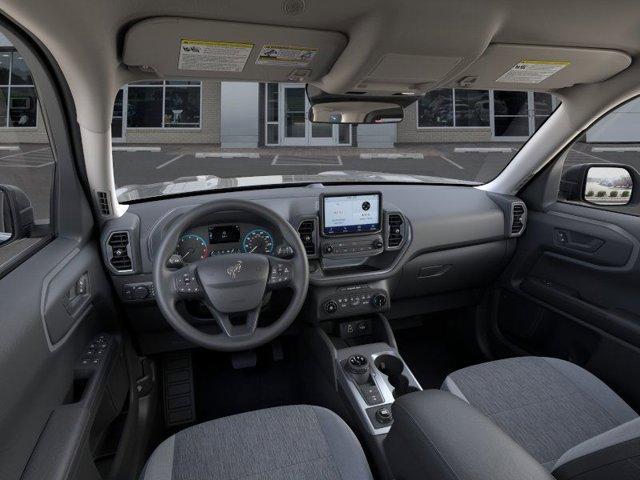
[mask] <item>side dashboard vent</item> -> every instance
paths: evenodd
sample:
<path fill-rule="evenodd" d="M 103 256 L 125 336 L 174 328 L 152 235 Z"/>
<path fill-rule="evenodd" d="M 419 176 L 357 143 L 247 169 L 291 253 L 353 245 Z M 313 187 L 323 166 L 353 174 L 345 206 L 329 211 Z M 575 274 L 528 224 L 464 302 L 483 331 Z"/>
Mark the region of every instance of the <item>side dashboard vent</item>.
<path fill-rule="evenodd" d="M 110 216 L 111 214 L 110 206 L 109 197 L 107 192 L 99 191 L 97 193 L 97 199 L 99 211 L 101 215 L 106 216 Z"/>
<path fill-rule="evenodd" d="M 316 254 L 315 237 L 315 220 L 304 220 L 299 224 L 298 231 L 306 252 L 308 256 L 312 256 Z"/>
<path fill-rule="evenodd" d="M 114 269 L 119 272 L 129 272 L 133 270 L 133 264 L 130 251 L 130 240 L 129 233 L 125 231 L 118 232 L 114 232 L 110 234 L 107 243 L 107 253 L 109 258 L 109 262 Z"/>
<path fill-rule="evenodd" d="M 526 226 L 526 206 L 522 203 L 513 203 L 512 208 L 511 235 L 518 236 L 522 234 Z"/>
<path fill-rule="evenodd" d="M 387 244 L 389 248 L 397 248 L 403 243 L 405 235 L 405 224 L 402 215 L 395 213 L 390 213 L 387 218 L 388 230 Z"/>

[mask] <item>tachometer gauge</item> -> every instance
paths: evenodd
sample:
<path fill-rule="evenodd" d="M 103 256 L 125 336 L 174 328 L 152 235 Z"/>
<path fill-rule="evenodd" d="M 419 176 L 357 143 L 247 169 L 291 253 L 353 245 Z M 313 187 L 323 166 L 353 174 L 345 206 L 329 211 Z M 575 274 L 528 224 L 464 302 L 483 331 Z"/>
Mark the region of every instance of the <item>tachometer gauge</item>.
<path fill-rule="evenodd" d="M 272 235 L 267 231 L 263 229 L 256 229 L 247 233 L 243 239 L 242 248 L 244 252 L 249 253 L 272 254 L 274 247 L 274 241 Z"/>
<path fill-rule="evenodd" d="M 176 254 L 180 256 L 183 263 L 190 263 L 200 259 L 205 259 L 208 255 L 208 245 L 204 238 L 196 234 L 187 233 L 180 238 L 177 245 Z"/>

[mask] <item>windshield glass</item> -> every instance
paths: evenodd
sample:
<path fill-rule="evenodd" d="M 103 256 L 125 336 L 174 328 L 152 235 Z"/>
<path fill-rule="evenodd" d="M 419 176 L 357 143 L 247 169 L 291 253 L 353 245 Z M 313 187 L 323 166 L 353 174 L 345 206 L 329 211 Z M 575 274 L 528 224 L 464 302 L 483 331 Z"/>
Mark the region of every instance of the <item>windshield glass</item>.
<path fill-rule="evenodd" d="M 169 80 L 131 83 L 121 88 L 115 99 L 112 122 L 113 160 L 118 199 L 122 202 L 195 191 L 289 183 L 334 183 L 338 182 L 389 183 L 446 183 L 476 185 L 488 182 L 497 176 L 527 140 L 551 114 L 559 102 L 547 93 L 447 89 L 433 90 L 404 110 L 404 118 L 399 124 L 347 125 L 315 124 L 308 121 L 309 104 L 303 84 L 224 82 L 209 80 Z"/>

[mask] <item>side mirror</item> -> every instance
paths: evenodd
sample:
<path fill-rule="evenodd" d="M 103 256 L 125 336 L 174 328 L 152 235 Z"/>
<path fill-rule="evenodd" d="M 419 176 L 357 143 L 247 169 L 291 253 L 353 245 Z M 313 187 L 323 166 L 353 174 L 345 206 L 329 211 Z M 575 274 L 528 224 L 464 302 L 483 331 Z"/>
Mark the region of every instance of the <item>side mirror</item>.
<path fill-rule="evenodd" d="M 307 94 L 310 106 L 308 116 L 310 121 L 316 123 L 349 124 L 366 124 L 397 123 L 403 121 L 405 108 L 418 100 L 419 96 L 411 95 L 376 96 L 362 94 L 329 94 L 311 85 L 307 85 Z"/>
<path fill-rule="evenodd" d="M 634 186 L 639 184 L 640 174 L 633 168 L 625 165 L 603 164 L 584 164 L 568 168 L 564 173 L 561 181 L 560 194 L 563 200 L 580 201 L 601 206 L 623 206 L 635 201 L 637 196 L 634 191 Z"/>
<path fill-rule="evenodd" d="M 22 238 L 29 237 L 34 223 L 34 210 L 28 197 L 20 188 L 10 185 L 0 185 L 0 245 L 5 244 L 11 241 Z"/>

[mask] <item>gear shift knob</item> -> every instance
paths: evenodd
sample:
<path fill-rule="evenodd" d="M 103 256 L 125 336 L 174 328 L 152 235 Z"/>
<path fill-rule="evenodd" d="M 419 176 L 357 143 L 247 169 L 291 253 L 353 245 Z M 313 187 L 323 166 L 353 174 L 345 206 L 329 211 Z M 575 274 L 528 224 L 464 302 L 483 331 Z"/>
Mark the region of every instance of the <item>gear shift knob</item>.
<path fill-rule="evenodd" d="M 358 354 L 354 354 L 347 358 L 344 364 L 344 368 L 351 374 L 353 378 L 357 383 L 361 385 L 366 383 L 369 379 L 370 373 L 370 366 L 368 360 L 364 355 Z"/>

